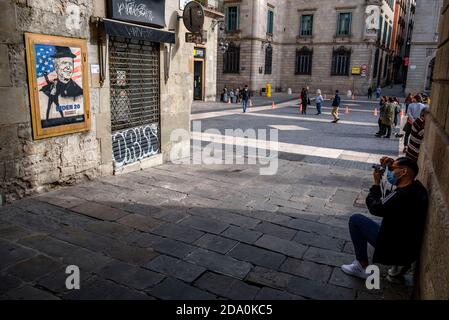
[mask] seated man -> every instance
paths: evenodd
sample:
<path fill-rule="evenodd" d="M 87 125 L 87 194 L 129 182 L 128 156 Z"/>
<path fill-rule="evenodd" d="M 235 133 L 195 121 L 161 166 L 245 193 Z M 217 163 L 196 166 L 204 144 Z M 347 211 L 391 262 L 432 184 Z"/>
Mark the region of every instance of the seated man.
<path fill-rule="evenodd" d="M 418 168 L 417 163 L 408 158 L 402 157 L 395 161 L 390 158 L 382 158 L 381 163 L 384 168 L 388 167 L 386 179 L 397 188 L 382 198 L 381 184 L 382 170 L 376 169 L 373 174 L 374 183 L 366 200 L 367 206 L 371 214 L 383 218 L 381 225 L 363 215 L 357 214 L 350 217 L 349 228 L 356 256 L 356 260 L 351 264 L 342 266 L 342 271 L 350 275 L 365 279 L 369 276 L 364 272 L 369 264 L 367 250 L 367 243 L 371 244 L 375 248 L 373 263 L 396 266 L 388 271 L 390 276 L 398 276 L 398 265 L 405 273 L 412 263 L 418 260 L 428 204 L 428 196 L 425 187 L 416 179 Z"/>

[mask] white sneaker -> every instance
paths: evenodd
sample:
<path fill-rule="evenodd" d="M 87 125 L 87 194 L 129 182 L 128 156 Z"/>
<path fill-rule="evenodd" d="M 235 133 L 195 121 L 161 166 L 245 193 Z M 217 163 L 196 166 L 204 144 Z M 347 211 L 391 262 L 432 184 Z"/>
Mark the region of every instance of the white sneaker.
<path fill-rule="evenodd" d="M 341 268 L 343 272 L 351 276 L 357 277 L 363 279 L 367 279 L 368 275 L 365 270 L 357 260 L 355 260 L 352 264 L 348 265 L 342 265 Z"/>

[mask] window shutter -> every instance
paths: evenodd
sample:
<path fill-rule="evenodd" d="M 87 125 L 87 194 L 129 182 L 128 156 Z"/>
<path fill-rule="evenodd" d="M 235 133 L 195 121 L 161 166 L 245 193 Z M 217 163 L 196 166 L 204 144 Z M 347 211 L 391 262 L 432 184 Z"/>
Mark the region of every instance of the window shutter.
<path fill-rule="evenodd" d="M 240 6 L 235 7 L 237 8 L 237 10 L 236 15 L 237 13 L 236 22 L 236 29 L 239 30 L 240 30 Z"/>

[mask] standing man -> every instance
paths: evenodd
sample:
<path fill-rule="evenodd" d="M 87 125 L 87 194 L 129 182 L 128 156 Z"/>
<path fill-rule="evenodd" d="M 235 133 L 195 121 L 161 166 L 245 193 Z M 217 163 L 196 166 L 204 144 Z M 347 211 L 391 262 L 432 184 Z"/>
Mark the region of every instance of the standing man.
<path fill-rule="evenodd" d="M 371 87 L 369 87 L 368 90 L 368 99 L 371 100 L 372 98 L 373 91 Z"/>
<path fill-rule="evenodd" d="M 332 116 L 334 117 L 334 121 L 333 119 L 332 123 L 336 123 L 340 120 L 338 112 L 341 103 L 341 99 L 339 95 L 339 91 L 337 89 L 336 92 L 335 96 L 333 100 L 332 107 L 333 107 L 332 112 Z"/>
<path fill-rule="evenodd" d="M 250 93 L 248 87 L 248 85 L 245 85 L 244 89 L 242 91 L 242 99 L 243 113 L 247 113 L 246 112 L 248 106 L 248 102 L 250 98 Z"/>
<path fill-rule="evenodd" d="M 381 95 L 382 90 L 379 85 L 376 89 L 376 98 L 379 99 Z"/>

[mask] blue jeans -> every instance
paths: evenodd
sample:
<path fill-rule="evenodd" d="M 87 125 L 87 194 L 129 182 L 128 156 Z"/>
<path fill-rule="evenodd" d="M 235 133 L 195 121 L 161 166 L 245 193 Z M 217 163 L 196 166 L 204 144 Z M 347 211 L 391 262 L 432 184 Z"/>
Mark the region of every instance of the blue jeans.
<path fill-rule="evenodd" d="M 349 229 L 355 252 L 356 258 L 359 262 L 363 261 L 368 263 L 367 243 L 375 247 L 380 227 L 376 222 L 363 215 L 359 214 L 355 214 L 350 217 L 349 224 Z"/>
<path fill-rule="evenodd" d="M 317 103 L 316 107 L 317 109 L 317 113 L 321 114 L 321 108 L 322 104 L 321 103 Z"/>
<path fill-rule="evenodd" d="M 242 100 L 243 110 L 243 112 L 246 112 L 248 105 L 248 100 L 244 100 L 246 99 Z"/>

